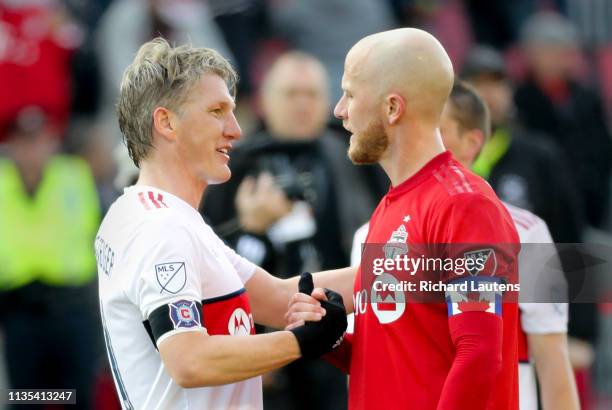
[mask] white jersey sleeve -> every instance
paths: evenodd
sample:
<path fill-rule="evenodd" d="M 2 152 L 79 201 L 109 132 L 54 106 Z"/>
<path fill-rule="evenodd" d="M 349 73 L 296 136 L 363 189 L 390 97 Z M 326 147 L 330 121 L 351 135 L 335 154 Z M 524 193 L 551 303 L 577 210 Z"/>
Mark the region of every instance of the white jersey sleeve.
<path fill-rule="evenodd" d="M 200 312 L 196 305 L 202 300 L 202 290 L 201 276 L 197 269 L 200 265 L 200 257 L 196 239 L 189 227 L 169 220 L 165 223 L 148 224 L 134 239 L 129 255 L 139 260 L 132 260 L 130 264 L 135 267 L 136 271 L 131 283 L 127 286 L 129 299 L 139 308 L 144 321 L 148 319 L 153 311 L 163 305 L 169 305 L 171 315 L 176 314 L 174 329 L 160 336 L 159 342 L 173 334 L 186 331 L 203 331 Z"/>
<path fill-rule="evenodd" d="M 350 262 L 351 266 L 358 266 L 361 262 L 362 251 L 362 247 L 367 237 L 369 229 L 369 223 L 367 223 L 358 228 L 353 237 L 353 242 L 351 252 L 351 258 Z M 354 331 L 354 313 L 350 313 L 347 317 L 348 322 L 346 332 L 352 334 Z"/>
<path fill-rule="evenodd" d="M 369 223 L 367 223 L 358 228 L 354 235 L 352 247 L 351 252 L 351 258 L 350 262 L 351 266 L 357 266 L 361 263 L 362 247 L 363 243 L 365 243 L 369 229 Z"/>
<path fill-rule="evenodd" d="M 215 236 L 219 242 L 219 246 L 224 250 L 225 255 L 232 265 L 236 271 L 239 277 L 243 284 L 245 284 L 251 278 L 254 273 L 257 266 L 249 260 L 238 254 L 234 250 L 228 246 L 219 238 Z"/>
<path fill-rule="evenodd" d="M 546 224 L 542 219 L 527 211 L 507 205 L 520 237 L 521 243 L 521 250 L 519 254 L 519 269 L 521 292 L 527 294 L 537 286 L 543 286 L 537 281 L 547 266 L 561 266 L 555 248 L 551 246 L 540 246 L 536 244 L 552 244 L 553 240 Z M 542 302 L 536 303 L 530 301 L 536 298 L 527 296 L 523 300 L 529 300 L 529 303 L 519 303 L 521 314 L 521 324 L 524 331 L 529 334 L 566 333 L 568 320 L 568 303 L 546 303 Z M 557 285 L 565 284 L 565 280 L 561 271 L 555 272 L 551 269 L 547 274 L 559 276 L 553 281 Z M 552 264 L 551 260 L 556 258 L 557 262 Z"/>

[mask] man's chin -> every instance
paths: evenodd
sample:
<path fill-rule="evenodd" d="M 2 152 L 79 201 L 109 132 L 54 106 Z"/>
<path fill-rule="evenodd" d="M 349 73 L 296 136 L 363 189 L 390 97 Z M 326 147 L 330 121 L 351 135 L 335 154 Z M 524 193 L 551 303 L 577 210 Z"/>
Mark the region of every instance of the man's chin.
<path fill-rule="evenodd" d="M 368 153 L 358 149 L 350 149 L 353 147 L 349 147 L 348 156 L 351 161 L 354 165 L 369 165 L 378 163 L 379 159 Z"/>
<path fill-rule="evenodd" d="M 208 185 L 215 185 L 222 184 L 228 181 L 231 177 L 231 170 L 230 172 L 228 168 L 227 172 L 212 176 L 208 176 L 205 178 Z"/>

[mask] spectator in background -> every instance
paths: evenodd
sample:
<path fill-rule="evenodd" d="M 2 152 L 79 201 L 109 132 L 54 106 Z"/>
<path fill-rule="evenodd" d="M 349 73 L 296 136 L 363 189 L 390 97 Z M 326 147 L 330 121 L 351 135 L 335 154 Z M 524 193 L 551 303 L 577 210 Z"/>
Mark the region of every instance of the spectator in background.
<path fill-rule="evenodd" d="M 95 277 L 94 236 L 100 220 L 100 210 L 94 182 L 90 169 L 82 159 L 57 153 L 60 145 L 58 129 L 43 110 L 37 107 L 23 108 L 9 125 L 0 160 L 0 276 L 0 321 L 5 337 L 5 349 L 10 387 L 18 389 L 51 388 L 78 389 L 77 409 L 91 409 L 92 389 L 101 349 L 95 292 L 92 282 Z"/>
<path fill-rule="evenodd" d="M 267 2 L 272 34 L 287 41 L 289 48 L 303 50 L 315 56 L 322 62 L 329 72 L 331 85 L 330 89 L 332 101 L 337 101 L 341 95 L 340 86 L 344 66 L 344 59 L 348 51 L 355 42 L 366 35 L 392 28 L 395 24 L 391 8 L 388 2 L 377 0 L 310 0 L 306 1 L 294 0 L 278 1 L 268 0 Z"/>
<path fill-rule="evenodd" d="M 474 48 L 468 56 L 462 71 L 463 78 L 473 84 L 487 104 L 491 112 L 492 134 L 491 138 L 484 146 L 473 167 L 474 171 L 488 180 L 501 200 L 530 211 L 541 217 L 547 223 L 556 242 L 580 242 L 583 227 L 581 214 L 580 199 L 575 192 L 575 184 L 571 183 L 570 173 L 561 151 L 553 142 L 547 140 L 542 136 L 521 126 L 514 118 L 513 93 L 512 86 L 507 76 L 503 57 L 492 48 L 480 46 Z"/>
<path fill-rule="evenodd" d="M 209 218 L 214 229 L 239 253 L 282 277 L 294 276 L 302 271 L 336 268 L 347 263 L 347 255 L 353 230 L 372 212 L 378 198 L 369 196 L 363 182 L 346 156 L 346 144 L 324 126 L 331 110 L 325 69 L 320 62 L 308 54 L 293 51 L 281 56 L 268 71 L 261 90 L 265 129 L 248 138 L 234 151 L 231 164 L 232 178 L 227 184 L 212 187 L 204 199 L 203 215 Z M 346 379 L 338 370 L 323 362 L 312 363 L 296 362 L 282 372 L 289 380 L 291 409 L 341 409 L 347 407 Z M 236 197 L 236 207 L 232 206 Z"/>
<path fill-rule="evenodd" d="M 111 205 L 120 194 L 124 187 L 133 184 L 126 184 L 119 187 L 114 186 L 114 182 L 117 172 L 117 164 L 113 156 L 116 145 L 112 135 L 112 130 L 104 123 L 93 118 L 84 116 L 72 119 L 64 144 L 65 151 L 83 158 L 88 163 L 95 181 L 100 202 L 102 215 L 106 214 Z M 138 171 L 136 167 L 133 175 L 137 177 Z M 124 145 L 120 146 L 125 149 Z"/>
<path fill-rule="evenodd" d="M 0 101 L 0 143 L 5 137 L 8 123 L 14 119 L 21 108 L 28 105 L 35 105 L 43 108 L 48 114 L 48 120 L 52 121 L 61 135 L 68 122 L 71 98 L 70 61 L 72 53 L 78 46 L 82 38 L 82 34 L 78 26 L 73 23 L 59 1 L 38 1 L 28 0 L 20 1 L 0 0 L 0 87 L 3 97 Z"/>
<path fill-rule="evenodd" d="M 514 43 L 518 35 L 521 26 L 524 21 L 533 11 L 536 7 L 537 0 L 523 0 L 501 1 L 477 0 L 463 0 L 474 36 L 477 43 L 494 47 L 498 49 L 502 49 Z"/>
<path fill-rule="evenodd" d="M 545 267 L 553 262 L 558 265 L 559 260 L 548 228 L 543 220 L 530 212 L 517 207 L 505 204 L 514 222 L 522 244 L 519 256 L 518 268 L 521 287 L 521 299 L 519 303 L 519 397 L 521 410 L 538 410 L 538 398 L 536 382 L 540 386 L 541 406 L 544 410 L 576 410 L 580 407 L 568 351 L 567 335 L 568 303 L 545 303 L 552 301 L 544 298 L 525 296 L 534 290 L 546 286 L 550 294 L 560 288 L 567 292 L 562 270 L 555 271 L 554 279 L 545 284 L 540 279 L 545 271 Z M 442 114 L 440 129 L 445 145 L 464 166 L 471 166 L 490 133 L 490 122 L 486 104 L 473 88 L 462 82 L 455 82 L 449 99 Z M 564 302 L 566 296 L 556 293 Z M 550 274 L 554 271 L 550 270 L 546 274 Z"/>
<path fill-rule="evenodd" d="M 602 224 L 610 202 L 610 171 L 612 163 L 612 141 L 606 125 L 600 97 L 596 92 L 575 81 L 572 70 L 573 58 L 579 50 L 579 41 L 576 29 L 570 22 L 560 15 L 549 13 L 541 13 L 533 16 L 527 21 L 522 31 L 522 44 L 530 74 L 526 81 L 517 88 L 515 98 L 519 117 L 526 126 L 551 135 L 564 151 L 570 162 L 579 193 L 582 199 L 587 223 L 597 228 Z"/>

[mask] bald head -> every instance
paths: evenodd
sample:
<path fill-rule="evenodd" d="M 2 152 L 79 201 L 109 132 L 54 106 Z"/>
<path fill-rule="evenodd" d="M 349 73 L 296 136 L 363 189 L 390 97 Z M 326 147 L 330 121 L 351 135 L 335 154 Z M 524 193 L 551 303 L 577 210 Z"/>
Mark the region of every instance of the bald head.
<path fill-rule="evenodd" d="M 422 30 L 411 28 L 403 28 L 370 35 L 359 41 L 348 53 L 345 65 L 345 75 L 355 82 L 366 84 L 371 87 L 373 96 L 384 98 L 391 94 L 397 94 L 403 98 L 405 103 L 405 114 L 420 121 L 437 123 L 452 87 L 454 76 L 452 64 L 445 50 L 436 38 Z"/>

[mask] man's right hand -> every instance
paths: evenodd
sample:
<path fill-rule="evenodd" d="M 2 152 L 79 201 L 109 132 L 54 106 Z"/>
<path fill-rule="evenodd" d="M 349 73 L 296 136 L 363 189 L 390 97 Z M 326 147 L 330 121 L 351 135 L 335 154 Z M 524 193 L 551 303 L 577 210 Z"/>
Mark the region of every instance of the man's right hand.
<path fill-rule="evenodd" d="M 287 329 L 295 334 L 303 357 L 315 359 L 332 350 L 340 344 L 347 326 L 346 312 L 344 306 L 342 296 L 335 292 L 328 289 L 314 289 L 311 273 L 306 272 L 301 275 L 299 285 L 300 292 L 293 297 L 287 317 L 289 322 Z"/>
<path fill-rule="evenodd" d="M 293 204 L 286 196 L 282 189 L 275 184 L 274 179 L 269 173 L 262 173 L 256 179 L 252 177 L 246 177 L 240 185 L 236 195 L 235 203 L 241 227 L 246 231 L 257 234 L 264 234 L 270 226 L 291 212 Z"/>

